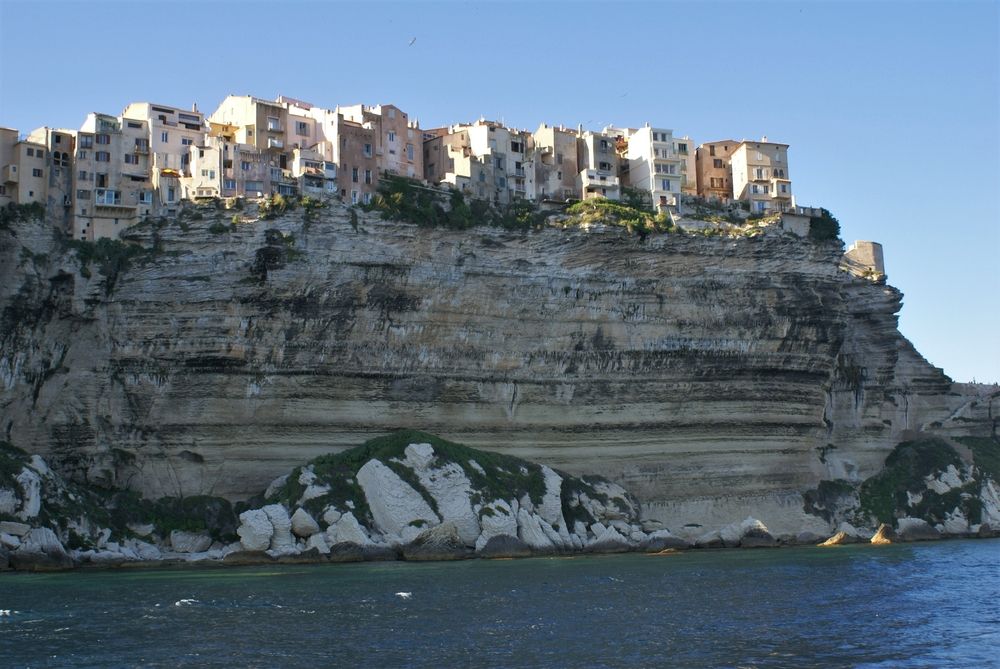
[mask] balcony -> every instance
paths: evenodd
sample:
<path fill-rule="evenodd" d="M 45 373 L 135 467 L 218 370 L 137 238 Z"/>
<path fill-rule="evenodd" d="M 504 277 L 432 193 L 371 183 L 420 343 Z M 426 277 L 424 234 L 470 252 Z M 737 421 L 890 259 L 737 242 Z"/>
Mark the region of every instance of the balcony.
<path fill-rule="evenodd" d="M 3 183 L 19 183 L 19 174 L 17 165 L 9 164 L 2 167 L 0 174 L 0 180 Z"/>
<path fill-rule="evenodd" d="M 791 183 L 789 179 L 777 178 L 773 178 L 770 180 L 771 186 L 771 193 L 775 199 L 785 199 L 790 200 L 792 197 Z M 785 192 L 782 192 L 781 187 L 785 186 Z"/>
<path fill-rule="evenodd" d="M 284 132 L 283 126 L 279 123 L 273 123 L 269 121 L 267 124 L 266 129 L 269 132 L 281 133 Z"/>
<path fill-rule="evenodd" d="M 606 188 L 617 189 L 620 185 L 620 178 L 606 171 L 589 169 L 585 169 L 580 171 L 581 186 L 584 190 L 591 188 Z"/>
<path fill-rule="evenodd" d="M 284 144 L 281 140 L 274 138 L 268 138 L 268 145 L 267 145 L 269 149 L 284 149 Z"/>

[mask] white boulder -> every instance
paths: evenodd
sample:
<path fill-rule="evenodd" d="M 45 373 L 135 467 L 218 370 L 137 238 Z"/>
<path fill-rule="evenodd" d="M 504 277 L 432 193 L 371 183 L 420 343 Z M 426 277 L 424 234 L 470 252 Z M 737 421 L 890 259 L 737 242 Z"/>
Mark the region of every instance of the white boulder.
<path fill-rule="evenodd" d="M 332 506 L 328 506 L 325 510 L 322 516 L 323 521 L 329 526 L 334 524 L 339 521 L 342 515 L 340 511 Z"/>
<path fill-rule="evenodd" d="M 319 525 L 315 520 L 305 509 L 300 507 L 294 513 L 291 517 L 291 528 L 293 533 L 298 536 L 304 538 L 310 537 L 320 532 Z"/>
<path fill-rule="evenodd" d="M 248 551 L 263 551 L 269 548 L 274 529 L 266 513 L 260 509 L 246 511 L 240 514 L 241 526 L 236 530 L 243 548 Z"/>
<path fill-rule="evenodd" d="M 941 472 L 936 476 L 929 476 L 924 479 L 928 488 L 939 494 L 944 494 L 955 488 L 963 486 L 961 475 L 954 465 L 949 465 L 945 471 Z"/>
<path fill-rule="evenodd" d="M 23 502 L 17 516 L 22 519 L 27 519 L 36 517 L 40 511 L 41 505 L 41 478 L 39 474 L 29 467 L 25 467 L 18 475 L 16 479 L 23 492 Z"/>
<path fill-rule="evenodd" d="M 450 462 L 439 468 L 431 469 L 427 465 L 434 461 L 434 453 L 429 444 L 415 444 L 407 447 L 407 460 L 404 464 L 411 465 L 420 483 L 428 492 L 434 500 L 442 522 L 453 522 L 461 539 L 467 545 L 474 545 L 481 531 L 479 521 L 471 503 L 473 488 L 463 469 L 456 463 Z"/>
<path fill-rule="evenodd" d="M 0 488 L 0 514 L 13 515 L 17 508 L 19 500 L 13 489 L 6 488 Z"/>
<path fill-rule="evenodd" d="M 551 526 L 563 528 L 566 524 L 563 514 L 561 489 L 563 480 L 561 476 L 548 466 L 542 466 L 541 470 L 544 478 L 545 492 L 535 512 Z"/>
<path fill-rule="evenodd" d="M 0 521 L 0 533 L 4 533 L 20 537 L 24 536 L 31 529 L 30 525 L 23 523 L 12 521 Z"/>
<path fill-rule="evenodd" d="M 330 552 L 330 548 L 323 534 L 313 534 L 308 539 L 306 543 L 306 550 L 317 549 L 322 554 L 327 554 Z"/>
<path fill-rule="evenodd" d="M 180 553 L 199 553 L 207 550 L 212 545 L 212 538 L 206 534 L 175 530 L 170 533 L 170 543 L 173 550 Z M 113 549 L 109 544 L 109 550 Z"/>
<path fill-rule="evenodd" d="M 503 500 L 496 500 L 483 506 L 480 519 L 481 533 L 475 543 L 476 549 L 480 551 L 493 536 L 506 535 L 513 537 L 518 537 L 518 527 L 517 516 L 509 504 Z"/>
<path fill-rule="evenodd" d="M 352 512 L 348 512 L 343 514 L 336 524 L 332 525 L 327 529 L 326 536 L 327 543 L 332 546 L 338 543 L 347 542 L 363 546 L 372 543 L 371 540 Z"/>
<path fill-rule="evenodd" d="M 387 466 L 377 460 L 371 459 L 357 473 L 357 480 L 364 493 L 376 526 L 381 533 L 403 535 L 403 530 L 416 521 L 422 521 L 431 526 L 439 524 L 440 520 L 421 495 Z"/>
<path fill-rule="evenodd" d="M 295 542 L 291 532 L 291 520 L 285 507 L 280 504 L 272 504 L 262 508 L 274 530 L 270 544 L 270 550 L 280 552 L 287 551 L 294 548 Z"/>
<path fill-rule="evenodd" d="M 996 527 L 1000 526 L 1000 486 L 991 479 L 987 479 L 982 485 L 980 492 L 980 499 L 982 503 L 982 522 L 987 523 L 992 527 Z"/>
<path fill-rule="evenodd" d="M 543 552 L 553 550 L 555 547 L 549 537 L 541 527 L 540 520 L 538 516 L 528 512 L 522 507 L 517 515 L 518 525 L 518 537 L 527 545 L 534 550 Z"/>

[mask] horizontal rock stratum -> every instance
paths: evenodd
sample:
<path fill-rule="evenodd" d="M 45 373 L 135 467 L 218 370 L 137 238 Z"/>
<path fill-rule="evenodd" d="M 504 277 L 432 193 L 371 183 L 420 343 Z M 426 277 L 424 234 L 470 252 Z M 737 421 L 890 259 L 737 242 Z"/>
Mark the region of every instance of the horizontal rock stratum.
<path fill-rule="evenodd" d="M 814 242 L 772 227 L 753 237 L 653 234 L 640 238 L 614 226 L 517 232 L 494 228 L 430 229 L 389 221 L 333 203 L 306 218 L 301 211 L 230 227 L 232 212 L 203 207 L 177 221 L 149 222 L 126 231 L 122 242 L 70 246 L 39 221 L 22 221 L 0 232 L 0 426 L 3 438 L 80 479 L 135 489 L 150 497 L 210 494 L 239 500 L 257 492 L 276 476 L 321 454 L 346 448 L 397 428 L 414 427 L 476 447 L 525 458 L 573 474 L 598 473 L 620 484 L 642 501 L 642 518 L 696 534 L 753 516 L 775 533 L 828 530 L 828 523 L 804 512 L 805 494 L 827 478 L 857 483 L 877 473 L 896 444 L 915 434 L 992 437 L 1000 411 L 996 389 L 956 384 L 922 358 L 897 330 L 900 291 L 840 270 L 841 242 Z"/>

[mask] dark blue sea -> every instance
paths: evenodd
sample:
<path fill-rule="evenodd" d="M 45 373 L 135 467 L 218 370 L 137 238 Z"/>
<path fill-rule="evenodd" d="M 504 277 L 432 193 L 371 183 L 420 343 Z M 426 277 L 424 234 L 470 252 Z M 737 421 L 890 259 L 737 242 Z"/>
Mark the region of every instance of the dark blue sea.
<path fill-rule="evenodd" d="M 1000 539 L 883 546 L 861 546 L 688 552 L 667 556 L 628 555 L 446 563 L 372 563 L 296 566 L 163 569 L 0 575 L 0 608 L 13 611 L 0 619 L 0 666 L 7 667 L 987 667 L 1000 667 Z"/>

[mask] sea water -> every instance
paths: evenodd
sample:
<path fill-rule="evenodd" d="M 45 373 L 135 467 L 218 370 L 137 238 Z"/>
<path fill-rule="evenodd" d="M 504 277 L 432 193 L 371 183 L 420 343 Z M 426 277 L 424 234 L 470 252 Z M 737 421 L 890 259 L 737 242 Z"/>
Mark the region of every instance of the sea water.
<path fill-rule="evenodd" d="M 894 545 L 685 552 L 666 556 L 640 554 L 440 563 L 367 563 L 296 566 L 158 569 L 0 575 L 0 609 L 12 611 L 0 619 L 0 666 L 18 667 L 648 667 L 1000 667 L 1000 540 Z"/>

